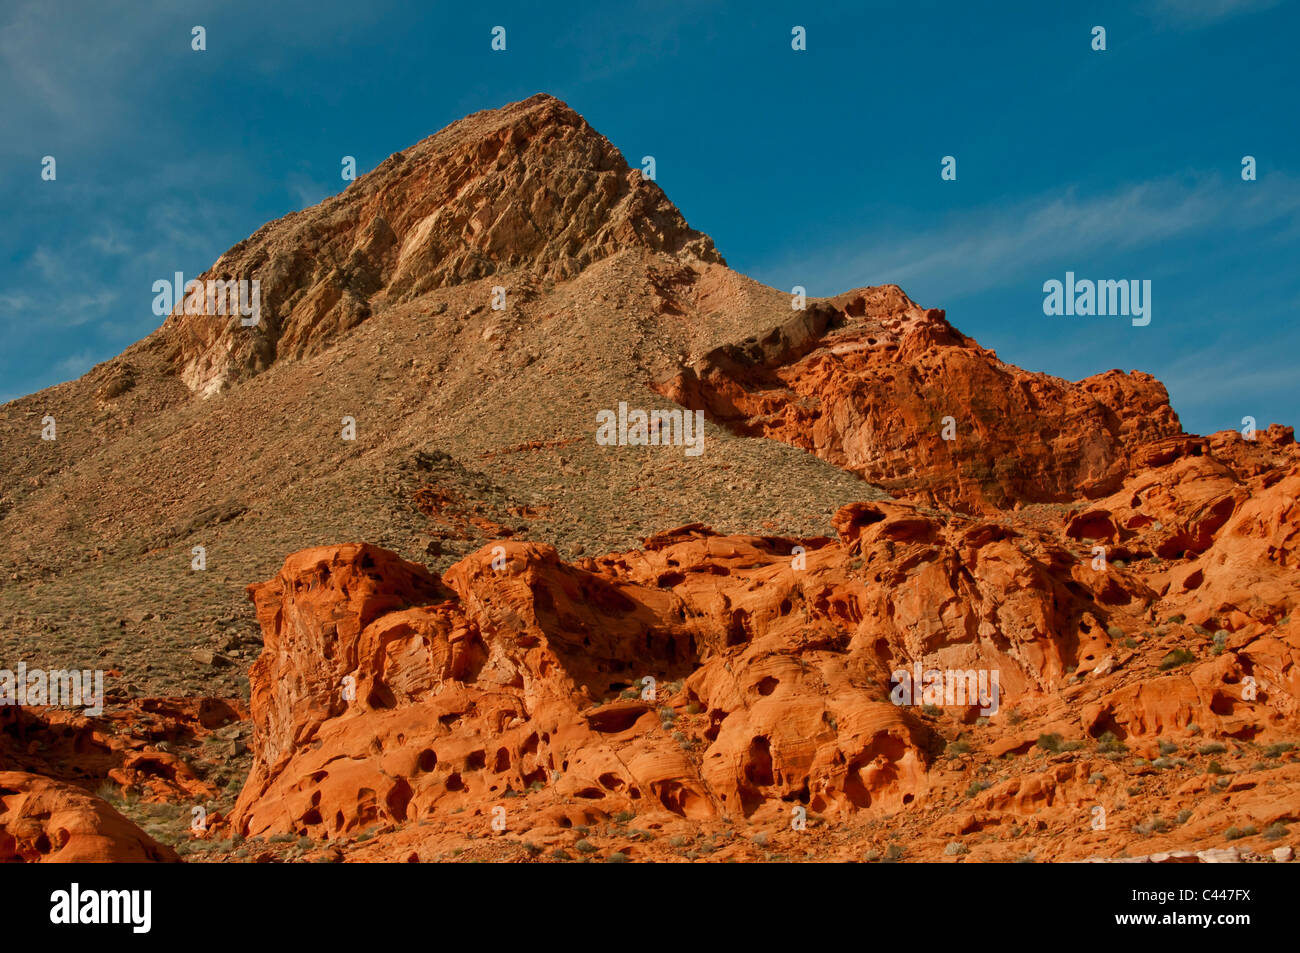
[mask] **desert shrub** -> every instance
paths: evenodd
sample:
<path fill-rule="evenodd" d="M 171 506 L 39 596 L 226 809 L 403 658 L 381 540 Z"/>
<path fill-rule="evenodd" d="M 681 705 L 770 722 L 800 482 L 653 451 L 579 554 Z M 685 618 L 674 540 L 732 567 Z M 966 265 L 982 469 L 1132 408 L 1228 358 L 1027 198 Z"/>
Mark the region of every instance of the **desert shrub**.
<path fill-rule="evenodd" d="M 1102 753 L 1113 753 L 1122 754 L 1128 751 L 1126 747 L 1112 731 L 1106 731 L 1097 740 L 1098 751 Z"/>
<path fill-rule="evenodd" d="M 1160 670 L 1167 671 L 1180 666 L 1195 661 L 1195 655 L 1190 650 L 1183 648 L 1176 648 L 1168 653 L 1162 660 L 1158 666 Z"/>
<path fill-rule="evenodd" d="M 1145 822 L 1136 824 L 1132 828 L 1134 832 L 1143 835 L 1149 835 L 1153 833 L 1160 833 L 1166 831 L 1170 828 L 1169 822 L 1157 815 Z"/>

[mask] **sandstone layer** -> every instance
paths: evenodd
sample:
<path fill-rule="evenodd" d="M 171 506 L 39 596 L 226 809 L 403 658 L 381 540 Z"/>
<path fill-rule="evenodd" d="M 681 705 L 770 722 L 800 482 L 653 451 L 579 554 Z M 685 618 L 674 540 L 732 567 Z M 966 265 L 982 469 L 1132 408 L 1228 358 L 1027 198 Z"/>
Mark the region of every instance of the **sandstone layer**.
<path fill-rule="evenodd" d="M 1109 494 L 1136 468 L 1132 455 L 1147 443 L 1183 432 L 1163 386 L 1147 373 L 1111 371 L 1074 383 L 1008 365 L 948 324 L 942 311 L 917 307 L 897 286 L 857 290 L 804 309 L 765 337 L 715 349 L 659 386 L 664 394 L 742 433 L 790 442 L 897 495 L 976 511 L 1004 509 L 1018 502 L 1061 502 Z"/>

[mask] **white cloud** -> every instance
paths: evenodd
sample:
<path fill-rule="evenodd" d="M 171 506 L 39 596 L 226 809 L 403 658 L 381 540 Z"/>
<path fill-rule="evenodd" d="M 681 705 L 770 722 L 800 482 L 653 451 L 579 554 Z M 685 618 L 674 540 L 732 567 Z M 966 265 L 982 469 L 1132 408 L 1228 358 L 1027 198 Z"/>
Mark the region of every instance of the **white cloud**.
<path fill-rule="evenodd" d="M 139 0 L 128 17 L 108 4 L 92 3 L 53 5 L 36 0 L 6 4 L 7 15 L 0 22 L 0 83 L 6 90 L 7 125 L 63 143 L 95 137 L 114 131 L 130 98 L 105 94 L 105 90 L 118 90 L 158 46 L 153 35 L 170 23 L 165 0 Z M 27 136 L 7 136 L 0 140 L 0 151 L 15 155 L 32 152 Z"/>
<path fill-rule="evenodd" d="M 1210 229 L 1237 230 L 1272 224 L 1294 229 L 1300 216 L 1300 182 L 1279 173 L 1250 184 L 1206 176 L 1195 180 L 1165 179 L 1125 186 L 1107 193 L 1083 198 L 1074 188 L 1009 204 L 992 204 L 960 212 L 934 228 L 900 237 L 874 235 L 850 255 L 836 249 L 854 246 L 854 241 L 836 241 L 835 246 L 782 265 L 780 273 L 801 275 L 804 284 L 831 294 L 868 284 L 897 283 L 904 286 L 918 278 L 942 276 L 948 295 L 955 296 L 1005 286 L 1050 264 L 1109 249 L 1136 248 L 1196 235 Z"/>
<path fill-rule="evenodd" d="M 101 233 L 90 236 L 87 240 L 92 247 L 104 255 L 117 256 L 129 254 L 132 250 L 122 239 L 118 230 L 109 224 Z"/>
<path fill-rule="evenodd" d="M 79 377 L 104 358 L 94 352 L 85 350 L 64 357 L 54 365 L 54 372 L 63 379 L 70 380 Z"/>
<path fill-rule="evenodd" d="M 298 204 L 298 210 L 306 209 L 321 203 L 332 194 L 327 187 L 303 176 L 292 176 L 287 183 L 287 188 Z"/>

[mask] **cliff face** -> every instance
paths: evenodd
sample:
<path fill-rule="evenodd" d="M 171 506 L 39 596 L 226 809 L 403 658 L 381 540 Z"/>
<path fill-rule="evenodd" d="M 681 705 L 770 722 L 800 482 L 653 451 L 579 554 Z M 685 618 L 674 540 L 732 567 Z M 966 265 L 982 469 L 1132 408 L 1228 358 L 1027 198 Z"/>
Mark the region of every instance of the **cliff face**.
<path fill-rule="evenodd" d="M 976 511 L 995 511 L 1020 502 L 1062 502 L 1112 493 L 1134 468 L 1133 453 L 1146 443 L 1182 432 L 1164 387 L 1147 373 L 1111 371 L 1074 383 L 1010 366 L 949 325 L 941 311 L 918 308 L 895 286 L 857 290 L 815 306 L 767 338 L 719 348 L 661 385 L 662 393 L 742 433 L 786 441 L 852 472 L 898 496 Z"/>

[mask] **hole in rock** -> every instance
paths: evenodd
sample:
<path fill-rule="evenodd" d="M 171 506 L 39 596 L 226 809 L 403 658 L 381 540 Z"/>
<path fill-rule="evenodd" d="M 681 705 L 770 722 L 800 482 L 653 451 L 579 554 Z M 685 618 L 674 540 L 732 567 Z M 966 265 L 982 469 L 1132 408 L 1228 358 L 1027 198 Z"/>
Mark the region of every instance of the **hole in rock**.
<path fill-rule="evenodd" d="M 773 774 L 773 766 L 770 749 L 770 742 L 764 737 L 759 736 L 752 739 L 748 748 L 744 773 L 745 778 L 751 784 L 759 787 L 772 785 L 774 781 Z"/>
<path fill-rule="evenodd" d="M 409 784 L 404 780 L 399 780 L 386 795 L 386 805 L 391 816 L 398 820 L 406 820 L 408 809 L 413 793 Z"/>
<path fill-rule="evenodd" d="M 390 709 L 396 707 L 396 698 L 393 692 L 385 685 L 379 684 L 374 687 L 367 697 L 367 704 L 373 709 Z"/>
<path fill-rule="evenodd" d="M 637 720 L 650 711 L 650 707 L 641 703 L 619 706 L 609 706 L 585 714 L 588 725 L 595 731 L 602 733 L 619 733 L 630 729 Z"/>

